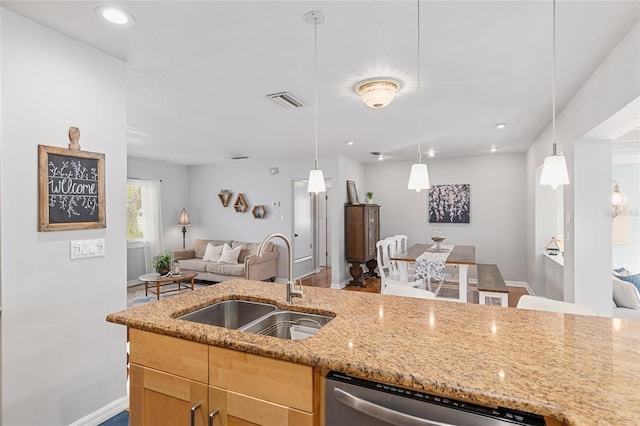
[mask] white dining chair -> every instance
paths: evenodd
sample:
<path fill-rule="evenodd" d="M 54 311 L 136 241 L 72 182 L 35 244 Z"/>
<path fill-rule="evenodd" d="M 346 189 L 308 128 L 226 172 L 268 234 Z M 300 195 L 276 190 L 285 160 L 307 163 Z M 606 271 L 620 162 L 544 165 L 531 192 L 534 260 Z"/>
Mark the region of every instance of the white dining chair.
<path fill-rule="evenodd" d="M 381 279 L 381 293 L 385 293 L 385 289 L 388 284 L 394 284 L 407 286 L 424 288 L 424 280 L 417 280 L 409 281 L 405 283 L 400 280 L 400 274 L 395 264 L 390 259 L 396 252 L 396 245 L 395 240 L 389 239 L 381 240 L 376 243 L 376 251 L 378 267 L 378 271 Z"/>
<path fill-rule="evenodd" d="M 393 295 L 398 296 L 419 298 L 428 299 L 435 299 L 436 295 L 430 291 L 418 288 L 411 287 L 404 285 L 392 284 L 390 283 L 386 285 L 384 295 Z"/>
<path fill-rule="evenodd" d="M 396 253 L 406 252 L 408 248 L 408 237 L 405 235 L 399 234 L 386 238 L 396 241 Z M 406 262 L 405 268 L 406 267 L 407 274 L 406 274 L 408 282 L 415 281 L 417 280 L 415 273 L 415 262 Z M 394 262 L 396 263 L 396 268 L 399 268 L 398 262 Z"/>
<path fill-rule="evenodd" d="M 566 313 L 582 315 L 595 316 L 599 315 L 598 311 L 593 307 L 549 299 L 542 297 L 527 295 L 522 295 L 518 301 L 517 308 L 524 309 L 562 313 Z"/>

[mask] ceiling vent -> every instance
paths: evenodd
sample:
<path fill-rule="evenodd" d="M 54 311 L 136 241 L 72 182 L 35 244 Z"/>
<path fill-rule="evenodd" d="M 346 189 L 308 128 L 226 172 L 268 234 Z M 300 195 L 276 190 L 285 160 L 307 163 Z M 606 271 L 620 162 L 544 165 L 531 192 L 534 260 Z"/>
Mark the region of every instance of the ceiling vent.
<path fill-rule="evenodd" d="M 240 160 L 247 159 L 250 157 L 246 156 L 237 156 L 235 157 L 231 157 L 232 160 Z"/>
<path fill-rule="evenodd" d="M 296 99 L 290 94 L 286 92 L 279 92 L 281 93 L 270 94 L 266 96 L 270 98 L 282 106 L 290 109 L 297 108 L 303 106 L 302 102 Z"/>

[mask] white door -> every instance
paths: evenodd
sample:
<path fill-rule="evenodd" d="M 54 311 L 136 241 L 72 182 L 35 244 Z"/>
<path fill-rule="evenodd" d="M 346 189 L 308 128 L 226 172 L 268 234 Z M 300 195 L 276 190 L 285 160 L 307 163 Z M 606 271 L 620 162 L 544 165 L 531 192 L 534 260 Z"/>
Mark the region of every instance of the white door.
<path fill-rule="evenodd" d="M 294 261 L 298 263 L 305 260 L 312 261 L 312 232 L 311 209 L 311 195 L 307 190 L 308 185 L 306 181 L 295 181 L 294 184 L 294 249 Z"/>

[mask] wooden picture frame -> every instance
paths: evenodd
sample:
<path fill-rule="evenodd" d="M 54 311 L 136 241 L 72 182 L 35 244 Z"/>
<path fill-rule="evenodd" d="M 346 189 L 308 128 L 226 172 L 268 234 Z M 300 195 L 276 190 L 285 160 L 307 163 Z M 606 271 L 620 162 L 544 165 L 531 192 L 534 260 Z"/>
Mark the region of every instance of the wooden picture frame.
<path fill-rule="evenodd" d="M 43 145 L 38 145 L 39 201 L 39 221 L 38 230 L 42 232 L 53 231 L 106 228 L 105 187 L 105 154 Z"/>
<path fill-rule="evenodd" d="M 355 182 L 351 180 L 347 180 L 347 191 L 350 205 L 351 204 L 357 205 L 360 204 L 359 201 Z"/>

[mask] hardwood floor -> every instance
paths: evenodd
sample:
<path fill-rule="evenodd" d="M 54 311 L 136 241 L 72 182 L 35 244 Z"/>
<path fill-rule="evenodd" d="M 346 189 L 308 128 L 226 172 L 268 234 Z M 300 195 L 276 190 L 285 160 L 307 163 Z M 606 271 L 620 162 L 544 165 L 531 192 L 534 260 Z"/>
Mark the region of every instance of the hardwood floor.
<path fill-rule="evenodd" d="M 322 268 L 320 272 L 302 279 L 302 284 L 306 286 L 329 288 L 331 284 L 331 268 Z M 352 291 L 359 291 L 375 293 L 380 293 L 381 283 L 380 278 L 370 278 L 365 281 L 365 287 L 346 286 L 343 290 Z M 508 302 L 508 307 L 516 307 L 519 299 L 522 295 L 529 294 L 524 287 L 519 287 L 507 286 L 509 291 Z M 457 283 L 444 284 L 442 291 L 448 297 L 457 297 Z M 469 288 L 468 299 L 470 303 L 478 303 L 478 294 L 476 285 L 470 283 Z"/>

